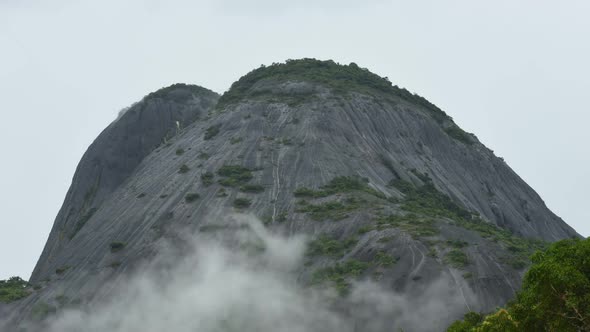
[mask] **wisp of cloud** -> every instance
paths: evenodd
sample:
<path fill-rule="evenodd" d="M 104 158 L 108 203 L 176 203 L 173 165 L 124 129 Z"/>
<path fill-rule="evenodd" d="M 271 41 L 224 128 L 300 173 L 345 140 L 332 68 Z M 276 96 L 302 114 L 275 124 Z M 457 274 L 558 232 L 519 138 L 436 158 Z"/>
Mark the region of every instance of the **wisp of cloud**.
<path fill-rule="evenodd" d="M 273 332 L 336 331 L 348 332 L 363 331 L 392 331 L 403 327 L 405 331 L 424 331 L 444 328 L 436 318 L 445 316 L 453 310 L 464 310 L 460 296 L 440 296 L 450 290 L 446 280 L 441 280 L 426 289 L 421 296 L 410 298 L 385 290 L 382 286 L 370 281 L 360 281 L 353 284 L 350 294 L 347 298 L 341 298 L 332 291 L 305 286 L 299 279 L 307 239 L 302 236 L 287 237 L 269 233 L 255 217 L 246 215 L 232 215 L 227 218 L 233 225 L 220 232 L 198 232 L 190 236 L 182 236 L 182 246 L 168 242 L 161 245 L 158 256 L 127 279 L 121 281 L 108 298 L 79 308 L 63 310 L 44 324 L 43 330 L 53 332 L 141 332 L 220 332 L 243 331 Z"/>

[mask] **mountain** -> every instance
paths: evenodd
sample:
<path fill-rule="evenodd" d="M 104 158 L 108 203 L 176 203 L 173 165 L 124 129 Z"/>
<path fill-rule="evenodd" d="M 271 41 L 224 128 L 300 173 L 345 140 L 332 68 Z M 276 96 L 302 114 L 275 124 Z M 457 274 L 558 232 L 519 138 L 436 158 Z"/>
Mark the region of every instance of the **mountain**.
<path fill-rule="evenodd" d="M 548 209 L 541 198 L 505 163 L 475 137 L 458 127 L 451 117 L 430 102 L 353 63 L 344 66 L 331 61 L 304 59 L 257 68 L 235 82 L 222 96 L 201 87 L 178 84 L 153 92 L 126 110 L 97 137 L 82 158 L 40 258 L 29 281 L 36 287 L 27 297 L 9 305 L 8 327 L 21 326 L 31 329 L 62 324 L 50 320 L 65 309 L 92 312 L 93 305 L 105 304 L 135 275 L 164 251 L 174 251 L 174 260 L 193 248 L 184 241 L 188 233 L 199 245 L 215 238 L 235 252 L 276 255 L 290 246 L 290 239 L 305 236 L 306 249 L 300 261 L 294 262 L 282 279 L 292 279 L 298 293 L 305 292 L 304 302 L 319 295 L 316 305 L 339 318 L 346 317 L 345 331 L 386 331 L 393 327 L 413 331 L 441 330 L 468 310 L 489 311 L 509 300 L 519 287 L 530 254 L 551 241 L 578 236 L 576 232 Z M 260 330 L 264 320 L 252 312 L 254 319 L 243 318 L 241 330 Z M 251 228 L 258 236 L 253 244 L 231 236 Z M 301 330 L 330 330 L 317 321 Z M 263 263 L 260 276 L 276 275 L 265 270 L 276 265 Z M 158 271 L 166 271 L 167 262 L 158 261 Z M 210 330 L 229 331 L 233 328 L 216 326 Z M 220 321 L 230 325 L 235 315 Z M 281 313 L 293 318 L 292 308 Z M 171 325 L 175 331 L 194 331 Z M 250 308 L 258 307 L 260 301 L 251 301 Z M 329 289 L 335 289 L 335 294 L 322 295 Z M 268 278 L 269 290 L 276 279 Z"/>

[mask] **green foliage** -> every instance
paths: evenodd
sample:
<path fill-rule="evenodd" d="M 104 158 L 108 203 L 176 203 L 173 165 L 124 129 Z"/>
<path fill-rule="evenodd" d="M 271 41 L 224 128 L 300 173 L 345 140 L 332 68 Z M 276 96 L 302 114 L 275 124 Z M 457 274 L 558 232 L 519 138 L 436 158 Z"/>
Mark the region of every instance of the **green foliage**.
<path fill-rule="evenodd" d="M 232 137 L 230 140 L 230 144 L 235 145 L 233 144 L 237 144 L 243 141 L 244 140 L 240 137 Z"/>
<path fill-rule="evenodd" d="M 115 261 L 111 263 L 108 266 L 112 268 L 119 268 L 117 267 L 121 266 L 122 263 L 119 261 Z"/>
<path fill-rule="evenodd" d="M 282 138 L 279 140 L 279 144 L 280 144 L 284 145 L 289 146 L 293 145 L 293 143 L 292 139 L 288 138 Z"/>
<path fill-rule="evenodd" d="M 181 174 L 187 173 L 190 169 L 186 164 L 184 164 L 179 168 L 178 173 Z"/>
<path fill-rule="evenodd" d="M 533 264 L 525 275 L 521 291 L 517 293 L 515 300 L 509 303 L 507 307 L 487 316 L 483 321 L 475 322 L 456 322 L 447 329 L 452 332 L 463 331 L 475 332 L 484 331 L 559 331 L 567 332 L 590 331 L 590 259 L 590 239 L 571 239 L 557 242 L 553 244 L 545 251 L 539 251 L 532 257 Z M 467 326 L 463 330 L 457 328 L 461 326 Z"/>
<path fill-rule="evenodd" d="M 236 208 L 246 208 L 250 206 L 252 202 L 250 199 L 244 198 L 236 198 L 233 202 L 233 206 Z"/>
<path fill-rule="evenodd" d="M 528 263 L 529 257 L 537 250 L 545 248 L 546 244 L 539 240 L 521 238 L 513 235 L 510 231 L 502 229 L 479 218 L 455 203 L 445 194 L 437 190 L 429 176 L 413 170 L 414 174 L 426 184 L 418 187 L 404 180 L 395 180 L 390 183 L 401 191 L 405 196 L 401 204 L 401 209 L 420 215 L 435 217 L 445 217 L 453 220 L 457 226 L 477 232 L 483 237 L 492 241 L 501 243 L 511 254 L 504 259 L 506 263 L 516 269 L 523 269 Z M 411 233 L 425 229 L 421 236 L 435 235 L 437 233 L 432 220 L 426 219 L 419 224 L 412 222 L 400 223 Z M 425 228 L 429 223 L 432 228 Z M 456 247 L 458 243 L 449 244 Z M 415 233 L 412 235 L 420 235 Z"/>
<path fill-rule="evenodd" d="M 324 61 L 309 59 L 288 60 L 284 63 L 275 63 L 268 67 L 264 66 L 254 70 L 242 77 L 236 82 L 232 84 L 231 88 L 218 100 L 217 109 L 222 109 L 227 106 L 238 102 L 243 98 L 256 96 L 251 89 L 257 82 L 264 80 L 271 80 L 276 82 L 287 81 L 306 81 L 320 84 L 331 89 L 334 93 L 344 95 L 350 92 L 358 92 L 370 95 L 393 95 L 422 106 L 439 122 L 450 119 L 443 111 L 422 97 L 411 93 L 405 89 L 393 86 L 387 78 L 381 77 L 353 63 L 346 65 L 342 65 L 330 60 Z"/>
<path fill-rule="evenodd" d="M 529 265 L 530 257 L 533 253 L 539 250 L 545 250 L 547 247 L 547 243 L 541 240 L 517 237 L 507 230 L 503 229 L 484 221 L 479 218 L 471 219 L 455 219 L 455 223 L 463 228 L 477 232 L 483 237 L 492 241 L 500 243 L 510 253 L 502 259 L 506 263 L 516 269 L 520 270 Z"/>
<path fill-rule="evenodd" d="M 40 321 L 44 319 L 48 316 L 57 312 L 57 308 L 54 306 L 41 301 L 36 304 L 35 304 L 31 310 L 30 316 L 33 321 Z"/>
<path fill-rule="evenodd" d="M 299 187 L 294 191 L 294 195 L 297 197 L 325 197 L 323 196 L 315 194 L 318 192 L 314 190 L 306 187 Z"/>
<path fill-rule="evenodd" d="M 236 187 L 245 184 L 253 178 L 251 170 L 245 167 L 236 165 L 223 165 L 217 172 L 217 174 L 224 178 L 219 180 L 220 184 L 225 186 Z"/>
<path fill-rule="evenodd" d="M 453 125 L 445 129 L 445 131 L 448 135 L 454 139 L 459 141 L 467 145 L 473 145 L 474 141 L 471 135 L 463 130 L 459 127 L 457 125 L 453 124 Z"/>
<path fill-rule="evenodd" d="M 397 189 L 401 192 L 405 194 L 411 192 L 415 190 L 415 188 L 413 184 L 407 181 L 400 179 L 395 179 L 391 181 L 390 180 L 389 186 L 395 187 Z"/>
<path fill-rule="evenodd" d="M 523 328 L 537 328 L 542 326 L 546 329 L 558 331 L 590 331 L 590 258 L 590 239 L 576 240 L 565 240 L 554 243 L 544 252 L 537 252 L 532 258 L 533 265 L 526 274 L 523 281 L 522 291 L 518 294 L 516 303 L 511 306 L 512 312 Z"/>
<path fill-rule="evenodd" d="M 476 232 L 486 239 L 496 242 L 506 249 L 508 254 L 503 261 L 516 269 L 523 269 L 527 264 L 528 258 L 535 250 L 544 248 L 545 244 L 541 241 L 519 238 L 507 231 L 484 221 L 457 205 L 447 196 L 437 190 L 428 176 L 414 171 L 414 173 L 425 184 L 417 187 L 408 182 L 399 180 L 392 182 L 405 196 L 400 205 L 405 210 L 412 213 L 395 216 L 382 217 L 378 219 L 377 230 L 386 227 L 396 227 L 404 229 L 414 236 L 432 236 L 438 233 L 433 218 L 438 217 L 445 217 L 453 220 L 456 225 Z M 346 216 L 345 204 L 341 202 L 331 202 L 315 205 L 302 201 L 299 205 L 299 212 L 309 212 L 315 220 L 331 219 L 336 220 Z M 513 310 L 499 312 L 486 318 L 485 322 L 478 331 L 497 331 L 514 329 L 515 323 L 514 317 L 518 317 L 518 311 Z M 451 240 L 446 244 L 453 249 L 445 256 L 445 261 L 449 264 L 459 268 L 464 267 L 470 263 L 466 254 L 460 250 L 468 244 L 463 241 Z M 338 192 L 343 187 L 327 185 L 317 190 L 306 188 L 300 188 L 295 192 L 295 196 L 316 198 L 325 197 Z M 332 282 L 341 292 L 345 292 L 348 288 L 346 277 L 342 277 L 337 273 L 338 269 L 324 271 L 323 279 Z M 358 187 L 353 186 L 350 190 L 345 184 L 343 192 L 357 191 Z M 361 234 L 372 229 L 369 225 L 362 229 Z M 464 278 L 470 278 L 474 277 L 469 273 L 465 273 Z M 385 256 L 375 257 L 375 264 Z M 530 330 L 540 330 L 532 324 Z M 431 256 L 436 256 L 436 249 Z M 460 331 L 465 329 L 456 329 Z"/>
<path fill-rule="evenodd" d="M 187 203 L 191 203 L 193 202 L 200 198 L 200 195 L 197 193 L 189 193 L 185 196 L 185 200 Z"/>
<path fill-rule="evenodd" d="M 112 253 L 113 252 L 118 252 L 124 249 L 127 243 L 119 241 L 113 241 L 115 242 L 111 242 L 109 246 Z"/>
<path fill-rule="evenodd" d="M 429 252 L 428 250 L 427 256 L 434 258 L 438 258 L 438 253 L 436 249 L 436 248 L 431 246 L 430 248 L 429 246 Z"/>
<path fill-rule="evenodd" d="M 507 256 L 509 257 L 505 257 L 501 258 L 501 261 L 506 264 L 517 270 L 521 270 L 525 268 L 529 265 L 529 260 L 526 258 L 522 258 L 511 256 Z"/>
<path fill-rule="evenodd" d="M 58 306 L 63 307 L 68 304 L 69 300 L 69 297 L 63 294 L 62 294 L 55 296 L 55 299 L 58 304 Z"/>
<path fill-rule="evenodd" d="M 223 230 L 228 229 L 228 226 L 226 225 L 222 225 L 210 224 L 208 225 L 204 225 L 199 228 L 199 232 L 207 233 L 220 231 Z"/>
<path fill-rule="evenodd" d="M 388 243 L 394 240 L 394 237 L 392 236 L 386 236 L 379 238 L 377 241 L 377 242 L 382 243 Z"/>
<path fill-rule="evenodd" d="M 327 282 L 331 283 L 342 296 L 347 295 L 349 290 L 350 284 L 347 279 L 350 278 L 356 278 L 361 276 L 369 266 L 369 264 L 357 260 L 351 259 L 341 263 L 337 263 L 331 266 L 320 269 L 314 272 L 312 276 L 312 284 L 319 284 Z"/>
<path fill-rule="evenodd" d="M 394 265 L 398 260 L 398 259 L 383 251 L 380 251 L 375 255 L 373 263 L 378 266 L 386 267 L 390 267 Z"/>
<path fill-rule="evenodd" d="M 365 226 L 361 226 L 357 231 L 358 234 L 364 234 L 369 232 L 373 230 L 373 227 L 372 227 L 368 225 L 363 225 Z"/>
<path fill-rule="evenodd" d="M 156 98 L 170 100 L 180 103 L 184 103 L 188 100 L 191 99 L 193 94 L 197 95 L 210 94 L 214 94 L 214 92 L 205 88 L 199 86 L 193 85 L 189 85 L 182 83 L 177 83 L 172 85 L 158 90 L 147 95 L 144 99 L 154 99 Z M 190 93 L 174 93 L 179 90 L 183 90 Z"/>
<path fill-rule="evenodd" d="M 466 267 L 469 263 L 469 260 L 467 256 L 464 252 L 459 249 L 451 249 L 453 250 L 449 251 L 445 257 L 445 263 L 446 263 L 456 268 L 462 268 Z"/>
<path fill-rule="evenodd" d="M 204 140 L 209 140 L 219 134 L 221 126 L 222 125 L 218 124 L 207 128 L 204 135 Z"/>
<path fill-rule="evenodd" d="M 542 330 L 528 330 L 520 328 L 518 322 L 515 321 L 513 316 L 505 309 L 500 309 L 496 312 L 485 317 L 478 313 L 470 312 L 465 315 L 464 320 L 455 322 L 447 328 L 447 332 L 510 332 L 533 331 L 544 331 Z"/>
<path fill-rule="evenodd" d="M 240 244 L 240 251 L 242 251 L 248 254 L 249 255 L 257 255 L 262 253 L 266 251 L 267 248 L 265 244 L 261 239 L 256 239 L 258 240 L 248 241 Z"/>
<path fill-rule="evenodd" d="M 368 185 L 368 179 L 355 176 L 340 176 L 334 178 L 326 185 L 321 188 L 329 195 L 337 193 L 342 193 L 356 191 L 365 191 L 373 194 L 374 193 Z"/>
<path fill-rule="evenodd" d="M 365 201 L 351 197 L 341 202 L 335 201 L 331 201 L 319 204 L 311 204 L 305 201 L 299 201 L 297 211 L 298 212 L 308 213 L 311 218 L 317 221 L 328 220 L 337 221 L 346 218 L 349 212 L 360 209 Z"/>
<path fill-rule="evenodd" d="M 459 240 L 447 240 L 446 243 L 449 246 L 453 248 L 460 249 L 468 246 L 469 245 L 467 242 Z"/>
<path fill-rule="evenodd" d="M 214 183 L 214 174 L 210 172 L 206 172 L 201 175 L 201 180 L 204 186 L 208 187 Z"/>
<path fill-rule="evenodd" d="M 479 313 L 475 312 L 469 312 L 464 315 L 464 319 L 461 321 L 457 321 L 448 327 L 447 332 L 469 332 L 483 321 L 483 315 Z"/>
<path fill-rule="evenodd" d="M 64 273 L 71 268 L 70 266 L 66 265 L 61 267 L 60 267 L 55 270 L 56 274 L 60 275 Z"/>
<path fill-rule="evenodd" d="M 425 184 L 417 188 L 408 182 L 401 180 L 397 180 L 391 183 L 405 195 L 402 205 L 402 209 L 411 212 L 434 217 L 445 217 L 453 219 L 462 219 L 471 217 L 471 213 L 462 208 L 455 203 L 446 195 L 437 190 L 429 178 L 427 180 Z"/>
<path fill-rule="evenodd" d="M 246 184 L 240 187 L 240 191 L 250 193 L 260 193 L 264 191 L 265 189 L 262 185 L 254 184 Z"/>
<path fill-rule="evenodd" d="M 432 183 L 432 179 L 430 177 L 427 173 L 422 173 L 417 170 L 417 169 L 414 168 L 410 170 L 412 174 L 413 174 L 417 177 L 424 183 Z"/>
<path fill-rule="evenodd" d="M 25 297 L 30 294 L 29 288 L 30 284 L 19 277 L 15 276 L 10 278 L 7 280 L 0 280 L 0 302 L 7 303 L 18 300 Z"/>
<path fill-rule="evenodd" d="M 348 238 L 340 240 L 332 237 L 327 236 L 322 234 L 317 238 L 309 243 L 307 255 L 312 256 L 328 256 L 336 258 L 341 257 L 348 251 L 355 246 L 358 241 L 356 238 Z"/>
<path fill-rule="evenodd" d="M 413 213 L 410 213 L 405 215 L 392 215 L 381 217 L 377 219 L 377 228 L 382 229 L 394 227 L 402 230 L 416 238 L 434 236 L 439 233 L 434 221 L 432 218 L 419 216 Z"/>
<path fill-rule="evenodd" d="M 339 193 L 345 193 L 357 191 L 365 192 L 381 198 L 385 198 L 383 194 L 369 187 L 367 183 L 367 179 L 356 176 L 341 176 L 333 178 L 328 184 L 322 186 L 319 190 L 315 190 L 305 187 L 299 187 L 294 192 L 295 197 L 304 197 L 317 198 L 330 196 Z"/>
<path fill-rule="evenodd" d="M 179 156 L 184 154 L 185 152 L 185 150 L 181 148 L 179 148 L 175 151 L 176 155 L 180 155 Z"/>
<path fill-rule="evenodd" d="M 202 160 L 206 160 L 210 158 L 210 155 L 208 153 L 202 152 L 196 157 Z"/>

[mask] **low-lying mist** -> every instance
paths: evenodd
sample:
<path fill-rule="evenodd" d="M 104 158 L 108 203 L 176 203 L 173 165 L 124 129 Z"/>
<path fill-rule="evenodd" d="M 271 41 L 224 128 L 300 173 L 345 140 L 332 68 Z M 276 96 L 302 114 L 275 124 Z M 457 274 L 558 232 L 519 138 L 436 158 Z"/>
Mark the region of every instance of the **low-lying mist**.
<path fill-rule="evenodd" d="M 387 291 L 387 287 L 368 280 L 354 283 L 349 296 L 345 299 L 338 296 L 335 291 L 308 287 L 300 280 L 307 240 L 304 236 L 287 237 L 269 233 L 255 217 L 244 215 L 233 215 L 227 218 L 235 231 L 201 232 L 162 245 L 157 258 L 120 283 L 107 299 L 78 308 L 61 311 L 46 323 L 43 330 L 53 332 L 140 332 L 163 331 L 186 332 L 220 332 L 243 331 L 271 332 L 336 331 L 344 332 L 367 331 L 430 331 L 443 330 L 450 316 L 458 316 L 465 311 L 464 297 L 454 292 L 450 286 L 453 280 L 440 279 L 429 287 L 419 296 L 410 297 Z"/>

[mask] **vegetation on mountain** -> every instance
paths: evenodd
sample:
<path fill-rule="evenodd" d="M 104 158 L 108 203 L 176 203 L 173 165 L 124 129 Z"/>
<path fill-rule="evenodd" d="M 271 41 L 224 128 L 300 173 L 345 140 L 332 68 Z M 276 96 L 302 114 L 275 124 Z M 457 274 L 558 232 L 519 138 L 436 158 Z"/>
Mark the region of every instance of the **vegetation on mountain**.
<path fill-rule="evenodd" d="M 356 245 L 358 241 L 356 238 L 352 237 L 344 239 L 339 239 L 332 237 L 328 235 L 323 234 L 318 237 L 309 243 L 307 251 L 307 256 L 328 256 L 337 258 L 342 257 L 345 253 Z"/>
<path fill-rule="evenodd" d="M 196 193 L 189 193 L 185 195 L 185 200 L 187 203 L 191 203 L 199 199 L 200 198 L 200 194 Z"/>
<path fill-rule="evenodd" d="M 0 280 L 0 302 L 7 303 L 18 300 L 25 297 L 29 295 L 30 291 L 30 284 L 19 277 L 15 276 L 10 278 L 6 280 Z"/>
<path fill-rule="evenodd" d="M 339 176 L 334 178 L 327 184 L 321 187 L 317 191 L 306 187 L 299 187 L 294 192 L 295 197 L 304 197 L 317 198 L 330 196 L 339 193 L 346 193 L 356 191 L 366 192 L 378 197 L 384 198 L 383 194 L 373 189 L 368 186 L 368 179 L 355 176 Z"/>
<path fill-rule="evenodd" d="M 66 265 L 64 266 L 59 267 L 55 270 L 56 274 L 60 275 L 63 274 L 68 271 L 71 267 L 72 266 Z"/>
<path fill-rule="evenodd" d="M 237 144 L 243 141 L 243 138 L 239 137 L 232 137 L 230 140 L 230 144 L 233 144 L 231 145 Z"/>
<path fill-rule="evenodd" d="M 394 258 L 393 256 L 389 254 L 384 251 L 379 251 L 375 256 L 373 262 L 376 266 L 385 267 L 390 267 L 394 265 L 398 260 L 398 258 Z"/>
<path fill-rule="evenodd" d="M 260 193 L 264 191 L 265 190 L 264 186 L 257 184 L 246 184 L 240 187 L 240 191 L 250 193 Z"/>
<path fill-rule="evenodd" d="M 240 209 L 249 207 L 250 206 L 252 202 L 250 199 L 246 198 L 236 198 L 233 202 L 233 206 Z"/>
<path fill-rule="evenodd" d="M 43 301 L 39 301 L 31 310 L 30 314 L 30 318 L 34 321 L 40 321 L 51 315 L 56 313 L 58 308 L 56 306 L 48 304 L 47 303 Z"/>
<path fill-rule="evenodd" d="M 401 206 L 403 210 L 414 213 L 436 217 L 446 217 L 452 219 L 461 219 L 470 218 L 471 213 L 456 204 L 445 194 L 437 190 L 432 181 L 427 175 L 422 175 L 425 183 L 424 185 L 417 187 L 407 181 L 401 180 L 393 180 L 390 184 L 402 192 L 405 196 Z"/>
<path fill-rule="evenodd" d="M 190 167 L 189 167 L 185 164 L 184 164 L 179 168 L 178 173 L 181 174 L 187 173 L 190 169 Z"/>
<path fill-rule="evenodd" d="M 375 229 L 380 230 L 388 228 L 398 228 L 409 234 L 415 238 L 434 236 L 440 233 L 436 227 L 434 219 L 430 217 L 420 216 L 414 213 L 409 213 L 404 215 L 393 214 L 391 215 L 379 217 Z"/>
<path fill-rule="evenodd" d="M 113 241 L 115 242 L 111 242 L 109 246 L 112 253 L 113 252 L 118 252 L 124 249 L 127 243 L 119 241 Z"/>
<path fill-rule="evenodd" d="M 219 183 L 224 186 L 233 187 L 237 187 L 245 184 L 253 178 L 252 170 L 242 166 L 236 165 L 223 165 L 216 173 L 223 178 L 219 180 Z"/>
<path fill-rule="evenodd" d="M 349 212 L 352 212 L 361 208 L 365 205 L 367 201 L 353 197 L 349 197 L 342 201 L 330 201 L 318 204 L 312 204 L 304 200 L 297 202 L 298 206 L 297 207 L 296 212 L 307 213 L 313 220 L 320 221 L 328 220 L 335 221 L 341 220 L 347 217 Z"/>
<path fill-rule="evenodd" d="M 458 126 L 453 124 L 453 125 L 445 129 L 445 132 L 451 137 L 467 145 L 472 145 L 474 142 L 473 135 L 468 133 L 463 130 Z"/>
<path fill-rule="evenodd" d="M 458 249 L 452 249 L 445 257 L 445 262 L 450 265 L 456 268 L 463 268 L 469 264 L 469 260 L 467 256 L 462 250 Z"/>
<path fill-rule="evenodd" d="M 216 106 L 219 111 L 246 98 L 255 99 L 264 96 L 266 92 L 252 90 L 258 82 L 269 80 L 276 82 L 309 82 L 319 84 L 331 89 L 334 94 L 343 95 L 353 92 L 369 95 L 396 96 L 410 102 L 421 106 L 440 124 L 447 121 L 452 124 L 444 130 L 450 137 L 468 145 L 474 144 L 473 135 L 466 132 L 456 125 L 446 113 L 426 99 L 405 89 L 392 84 L 387 77 L 382 77 L 354 63 L 346 65 L 337 63 L 332 60 L 323 61 L 311 58 L 288 60 L 284 63 L 274 63 L 269 66 L 262 65 L 243 76 L 237 81 L 233 83 L 229 90 L 222 95 Z M 312 98 L 313 92 L 281 94 L 280 101 L 294 107 Z M 206 133 L 206 140 L 212 137 L 218 132 Z M 276 101 L 272 97 L 269 101 Z"/>
<path fill-rule="evenodd" d="M 360 276 L 369 268 L 370 264 L 365 262 L 359 261 L 354 259 L 350 259 L 341 263 L 338 263 L 315 271 L 312 276 L 312 284 L 330 283 L 335 287 L 339 294 L 343 296 L 348 294 L 350 285 L 349 278 L 356 278 Z"/>
<path fill-rule="evenodd" d="M 204 186 L 207 186 L 205 187 L 212 185 L 214 182 L 214 174 L 211 172 L 206 172 L 201 175 L 201 180 Z"/>
<path fill-rule="evenodd" d="M 184 103 L 194 95 L 198 96 L 204 94 L 215 94 L 215 92 L 205 88 L 196 85 L 192 85 L 181 83 L 176 83 L 164 88 L 158 90 L 147 95 L 143 100 L 152 99 L 163 99 L 172 100 L 178 103 Z"/>
<path fill-rule="evenodd" d="M 391 182 L 390 185 L 401 191 L 405 196 L 400 205 L 403 210 L 413 213 L 403 216 L 390 216 L 379 219 L 378 224 L 381 228 L 389 225 L 402 228 L 413 235 L 422 236 L 431 236 L 437 233 L 433 220 L 423 217 L 440 218 L 448 218 L 456 225 L 462 228 L 477 232 L 482 237 L 502 245 L 510 253 L 503 259 L 506 263 L 516 269 L 522 269 L 529 265 L 530 257 L 535 251 L 546 249 L 547 243 L 541 240 L 524 238 L 515 235 L 508 230 L 498 227 L 481 219 L 479 215 L 466 210 L 457 204 L 445 194 L 437 189 L 429 175 L 416 172 L 412 172 L 425 183 L 420 186 L 416 186 L 410 182 L 398 179 Z M 447 261 L 452 265 L 458 266 L 462 265 L 454 260 L 460 256 L 455 252 Z"/>
<path fill-rule="evenodd" d="M 221 125 L 218 124 L 207 128 L 205 132 L 204 137 L 205 140 L 209 140 L 216 136 L 218 133 L 219 135 Z"/>
<path fill-rule="evenodd" d="M 222 109 L 230 104 L 237 103 L 243 98 L 251 94 L 251 88 L 258 82 L 262 80 L 289 81 L 306 81 L 320 84 L 332 89 L 337 95 L 355 91 L 371 95 L 377 93 L 394 95 L 422 106 L 432 114 L 439 123 L 450 118 L 444 112 L 421 96 L 411 93 L 407 90 L 392 84 L 387 77 L 381 77 L 354 63 L 347 65 L 340 64 L 330 60 L 325 61 L 309 58 L 304 59 L 288 60 L 284 63 L 274 63 L 269 66 L 261 66 L 245 75 L 235 82 L 228 91 L 221 96 L 217 105 L 217 109 Z"/>
<path fill-rule="evenodd" d="M 558 331 L 567 332 L 590 331 L 590 239 L 569 239 L 554 243 L 545 251 L 538 251 L 532 258 L 533 264 L 524 277 L 522 288 L 517 294 L 515 299 L 506 306 L 487 316 L 476 313 L 468 313 L 462 321 L 455 322 L 448 328 L 447 332 L 486 332 L 501 331 L 505 332 L 528 331 Z"/>

